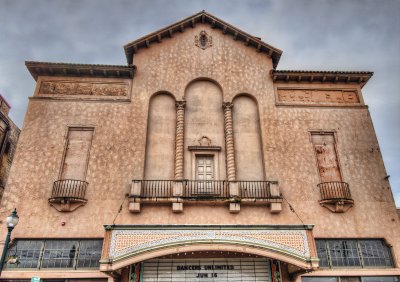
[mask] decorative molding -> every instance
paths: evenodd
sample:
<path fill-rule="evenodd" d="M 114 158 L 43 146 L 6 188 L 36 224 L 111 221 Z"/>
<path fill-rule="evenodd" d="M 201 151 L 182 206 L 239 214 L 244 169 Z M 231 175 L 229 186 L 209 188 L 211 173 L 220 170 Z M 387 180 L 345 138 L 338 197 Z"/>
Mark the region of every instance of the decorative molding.
<path fill-rule="evenodd" d="M 129 90 L 129 83 L 113 82 L 95 82 L 93 81 L 89 82 L 63 81 L 55 80 L 53 81 L 42 81 L 39 90 L 39 95 L 53 95 L 84 96 L 113 96 L 124 97 L 128 96 Z"/>
<path fill-rule="evenodd" d="M 281 104 L 285 104 L 306 105 L 310 104 L 313 105 L 333 105 L 348 106 L 360 105 L 361 103 L 356 89 L 343 90 L 341 89 L 305 89 L 277 88 L 277 102 Z"/>
<path fill-rule="evenodd" d="M 210 47 L 212 47 L 212 36 L 209 36 L 206 31 L 205 32 L 204 30 L 199 33 L 200 34 L 195 36 L 195 46 L 196 46 L 204 50 Z"/>
<path fill-rule="evenodd" d="M 316 71 L 294 70 L 271 70 L 270 75 L 272 79 L 275 83 L 337 83 L 354 84 L 359 85 L 363 87 L 373 75 L 373 72 L 365 71 Z"/>
<path fill-rule="evenodd" d="M 207 244 L 221 243 L 241 245 L 248 245 L 255 246 L 259 248 L 271 249 L 307 260 L 310 256 L 310 250 L 306 230 L 283 230 L 257 229 L 241 230 L 234 227 L 228 228 L 197 228 L 193 225 L 186 228 L 168 229 L 155 228 L 139 229 L 112 230 L 109 258 L 113 260 L 117 260 L 124 257 L 165 247 L 183 244 L 194 244 L 198 243 Z"/>
<path fill-rule="evenodd" d="M 133 78 L 136 68 L 134 65 L 125 66 L 117 65 L 84 64 L 60 63 L 46 62 L 42 62 L 26 61 L 25 64 L 31 74 L 36 81 L 39 76 L 71 77 L 90 77 L 113 78 Z"/>
<path fill-rule="evenodd" d="M 221 151 L 221 146 L 188 146 L 188 150 L 191 151 L 206 151 L 204 150 L 211 151 Z"/>

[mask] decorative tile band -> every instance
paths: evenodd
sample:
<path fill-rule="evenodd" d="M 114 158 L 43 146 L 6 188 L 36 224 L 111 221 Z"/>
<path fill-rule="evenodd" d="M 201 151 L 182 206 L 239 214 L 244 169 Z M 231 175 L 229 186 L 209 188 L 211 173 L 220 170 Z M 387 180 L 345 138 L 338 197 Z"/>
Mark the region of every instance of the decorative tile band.
<path fill-rule="evenodd" d="M 286 104 L 304 104 L 329 105 L 333 104 L 335 105 L 339 104 L 343 105 L 356 105 L 361 104 L 356 90 L 344 90 L 314 89 L 284 89 L 278 88 L 277 90 L 278 102 Z"/>
<path fill-rule="evenodd" d="M 127 83 L 113 82 L 108 83 L 100 82 L 87 82 L 65 81 L 43 81 L 40 86 L 39 93 L 41 95 L 68 95 L 99 96 L 128 96 L 129 89 L 129 85 Z"/>
<path fill-rule="evenodd" d="M 303 257 L 310 257 L 310 253 L 307 238 L 306 230 L 249 230 L 221 229 L 216 230 L 186 229 L 169 230 L 153 229 L 148 230 L 112 230 L 112 234 L 110 248 L 110 258 L 113 259 L 133 253 L 155 249 L 165 246 L 177 244 L 214 243 L 229 243 L 258 246 L 258 248 L 273 249 Z"/>

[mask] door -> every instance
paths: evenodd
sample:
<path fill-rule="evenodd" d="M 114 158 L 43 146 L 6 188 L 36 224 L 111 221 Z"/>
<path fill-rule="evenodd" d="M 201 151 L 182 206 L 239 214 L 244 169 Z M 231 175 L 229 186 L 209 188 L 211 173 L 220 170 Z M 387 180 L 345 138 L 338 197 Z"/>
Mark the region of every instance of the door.
<path fill-rule="evenodd" d="M 214 161 L 213 156 L 196 156 L 196 170 L 197 190 L 197 194 L 214 194 L 213 190 L 214 168 Z"/>

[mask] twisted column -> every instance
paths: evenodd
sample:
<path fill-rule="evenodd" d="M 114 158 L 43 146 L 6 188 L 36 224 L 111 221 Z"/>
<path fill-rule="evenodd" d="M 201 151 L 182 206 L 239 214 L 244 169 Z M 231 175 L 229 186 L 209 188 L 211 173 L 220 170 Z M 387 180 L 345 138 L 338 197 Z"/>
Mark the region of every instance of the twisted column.
<path fill-rule="evenodd" d="M 234 181 L 236 180 L 235 157 L 234 149 L 233 130 L 232 113 L 233 103 L 231 102 L 224 102 L 223 105 L 224 115 L 225 131 L 226 153 L 227 176 L 228 181 Z"/>
<path fill-rule="evenodd" d="M 175 180 L 183 180 L 183 175 L 184 169 L 183 171 L 184 149 L 184 128 L 185 102 L 184 100 L 182 101 L 176 101 L 176 114 L 177 118 L 176 125 L 176 136 L 175 141 L 176 139 L 175 150 Z"/>

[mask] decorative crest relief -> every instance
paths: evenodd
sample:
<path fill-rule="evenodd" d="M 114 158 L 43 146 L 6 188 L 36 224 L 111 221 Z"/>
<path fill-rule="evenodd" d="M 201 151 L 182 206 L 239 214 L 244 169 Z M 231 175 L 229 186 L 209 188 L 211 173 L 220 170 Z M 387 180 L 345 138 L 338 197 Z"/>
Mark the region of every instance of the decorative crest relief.
<path fill-rule="evenodd" d="M 206 136 L 203 136 L 198 140 L 199 146 L 203 146 L 207 147 L 211 146 L 211 139 Z"/>
<path fill-rule="evenodd" d="M 204 30 L 200 32 L 200 34 L 195 36 L 195 45 L 203 50 L 207 48 L 212 47 L 212 37 L 207 34 Z"/>

